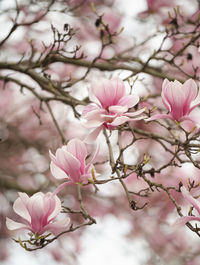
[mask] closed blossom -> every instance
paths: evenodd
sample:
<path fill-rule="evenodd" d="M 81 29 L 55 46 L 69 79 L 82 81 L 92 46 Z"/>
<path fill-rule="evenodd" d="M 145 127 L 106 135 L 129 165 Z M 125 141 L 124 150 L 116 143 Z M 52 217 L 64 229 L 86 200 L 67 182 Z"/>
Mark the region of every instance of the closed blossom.
<path fill-rule="evenodd" d="M 45 194 L 41 192 L 36 193 L 30 197 L 25 193 L 18 192 L 19 196 L 15 201 L 13 207 L 14 211 L 18 216 L 18 222 L 14 221 L 7 217 L 6 223 L 8 230 L 28 230 L 41 236 L 44 232 L 48 231 L 54 234 L 56 234 L 64 230 L 68 227 L 70 221 L 68 217 L 62 220 L 56 220 L 56 218 L 61 211 L 61 202 L 59 198 L 53 193 L 49 192 Z"/>
<path fill-rule="evenodd" d="M 186 121 L 184 120 L 189 120 L 193 122 L 195 122 L 191 115 L 190 115 L 192 111 L 196 106 L 200 104 L 200 94 L 197 88 L 197 86 L 195 82 L 191 79 L 188 80 L 183 84 L 176 80 L 172 82 L 171 80 L 171 82 L 166 79 L 165 79 L 162 86 L 162 95 L 161 93 L 163 103 L 169 113 L 167 114 L 157 114 L 152 116 L 151 118 L 147 119 L 147 121 L 159 119 L 166 118 L 179 122 Z"/>
<path fill-rule="evenodd" d="M 85 143 L 78 139 L 73 139 L 69 141 L 67 145 L 62 146 L 62 147 L 57 149 L 57 150 L 54 156 L 50 150 L 50 154 L 51 162 L 50 167 L 51 171 L 54 177 L 58 179 L 64 179 L 74 183 L 83 183 L 88 182 L 88 178 L 92 178 L 92 174 L 91 172 L 93 165 L 92 167 L 92 162 L 96 156 L 97 152 L 97 150 L 94 156 L 90 161 L 90 163 L 86 163 L 86 158 L 88 154 Z"/>

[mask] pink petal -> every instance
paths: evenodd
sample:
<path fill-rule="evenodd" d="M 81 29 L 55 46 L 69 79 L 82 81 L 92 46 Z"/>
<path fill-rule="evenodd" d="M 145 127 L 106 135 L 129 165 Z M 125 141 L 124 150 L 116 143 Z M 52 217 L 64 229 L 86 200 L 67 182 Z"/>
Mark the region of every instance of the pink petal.
<path fill-rule="evenodd" d="M 48 194 L 43 194 L 42 198 L 43 202 L 42 209 L 43 207 L 43 215 L 42 213 L 40 221 L 41 223 L 41 227 L 45 226 L 51 219 L 51 217 L 50 217 L 54 211 L 55 209 L 56 204 L 56 200 L 55 195 L 53 196 L 54 195 L 50 192 L 46 193 Z M 61 202 L 60 204 L 60 211 L 61 209 Z"/>
<path fill-rule="evenodd" d="M 97 108 L 92 110 L 87 112 L 83 117 L 84 119 L 88 120 L 99 119 L 99 118 L 102 113 L 106 113 L 104 109 L 100 108 Z"/>
<path fill-rule="evenodd" d="M 197 119 L 196 121 L 195 117 L 189 116 L 183 116 L 179 121 L 181 122 L 186 121 L 190 121 L 195 125 L 197 123 Z"/>
<path fill-rule="evenodd" d="M 27 207 L 31 217 L 31 226 L 34 232 L 36 232 L 39 234 L 41 234 L 41 230 L 43 226 L 43 225 L 42 221 L 45 214 L 46 209 L 44 209 L 43 198 L 44 194 L 42 192 L 42 194 L 38 192 L 39 193 L 37 193 L 30 197 L 30 200 Z"/>
<path fill-rule="evenodd" d="M 105 109 L 109 106 L 116 105 L 120 99 L 121 98 L 125 95 L 125 88 L 124 84 L 122 80 L 118 79 L 107 80 L 103 79 L 104 80 L 100 80 L 98 85 L 92 85 L 92 89 L 91 90 L 92 92 L 101 104 L 101 106 Z"/>
<path fill-rule="evenodd" d="M 188 202 L 194 206 L 194 207 L 198 212 L 200 215 L 200 202 L 196 199 L 192 197 L 192 196 L 187 189 L 183 186 L 182 188 L 181 186 L 181 192 L 183 196 Z"/>
<path fill-rule="evenodd" d="M 100 149 L 100 145 L 98 143 L 97 146 L 93 155 L 90 161 L 87 165 L 85 169 L 85 170 L 86 175 L 92 166 L 93 161 L 94 161 L 98 154 Z M 91 173 L 90 171 L 87 178 L 88 179 L 90 177 Z"/>
<path fill-rule="evenodd" d="M 49 149 L 49 153 L 50 159 L 54 162 L 52 163 L 57 164 L 58 163 L 56 157 L 56 155 L 55 157 Z"/>
<path fill-rule="evenodd" d="M 60 168 L 56 165 L 55 166 L 54 162 L 51 162 L 50 165 L 50 169 L 53 176 L 57 179 L 64 179 L 68 178 L 67 174 Z"/>
<path fill-rule="evenodd" d="M 94 143 L 94 142 L 103 128 L 103 126 L 99 126 L 101 127 L 98 127 L 89 134 L 84 140 L 85 143 L 90 144 Z"/>
<path fill-rule="evenodd" d="M 179 120 L 184 114 L 185 109 L 183 109 L 185 100 L 184 94 L 182 88 L 182 84 L 176 80 L 174 82 L 170 82 L 170 83 L 166 88 L 165 86 L 164 94 L 165 98 L 170 106 L 171 108 L 171 115 L 175 120 L 179 121 Z"/>
<path fill-rule="evenodd" d="M 81 165 L 84 165 L 85 164 L 85 160 L 87 156 L 87 150 L 85 144 L 80 140 L 75 138 L 75 139 L 70 140 L 68 143 L 66 148 L 68 152 L 78 159 L 81 163 Z"/>
<path fill-rule="evenodd" d="M 66 185 L 72 184 L 72 183 L 69 179 L 69 181 L 63 183 L 59 185 L 56 189 L 55 191 L 54 189 L 53 195 L 57 195 Z"/>
<path fill-rule="evenodd" d="M 100 126 L 104 123 L 103 118 L 102 116 L 99 120 L 95 119 L 97 120 L 86 121 L 88 122 L 84 123 L 84 126 L 87 128 L 95 128 Z"/>
<path fill-rule="evenodd" d="M 118 105 L 119 100 L 125 95 L 125 88 L 124 84 L 122 80 L 118 78 L 114 78 L 116 79 L 108 80 L 109 81 L 105 82 L 105 86 L 104 88 L 106 93 L 105 96 L 107 98 L 103 99 L 106 100 L 106 105 L 105 107 L 113 105 Z"/>
<path fill-rule="evenodd" d="M 162 87 L 162 91 L 161 95 L 163 103 L 169 112 L 170 110 L 171 112 L 171 107 L 168 101 L 165 96 L 167 93 L 167 89 L 170 84 L 170 81 L 166 79 L 163 81 Z"/>
<path fill-rule="evenodd" d="M 98 109 L 99 109 L 96 104 L 90 104 L 85 107 L 84 108 L 82 113 L 82 117 L 86 116 L 89 112 L 96 111 Z"/>
<path fill-rule="evenodd" d="M 84 123 L 84 126 L 88 128 L 93 128 L 101 125 L 104 121 L 102 116 L 101 115 L 106 112 L 105 110 L 101 109 L 98 108 L 98 109 L 92 111 L 87 113 L 83 118 L 88 121 Z"/>
<path fill-rule="evenodd" d="M 122 124 L 130 120 L 129 118 L 125 116 L 123 116 L 115 118 L 113 122 L 109 124 L 112 126 L 117 126 Z"/>
<path fill-rule="evenodd" d="M 136 105 L 139 101 L 139 97 L 136 95 L 128 95 L 124 96 L 119 100 L 118 105 L 124 106 L 128 106 L 126 107 L 130 108 Z"/>
<path fill-rule="evenodd" d="M 198 90 L 198 94 L 197 94 L 195 99 L 191 102 L 190 108 L 190 112 L 198 105 L 200 104 L 200 90 Z"/>
<path fill-rule="evenodd" d="M 43 230 L 44 230 L 43 233 L 46 231 L 50 231 L 52 233 L 56 235 L 56 234 L 60 234 L 59 233 L 64 231 L 67 230 L 68 227 L 70 222 L 70 218 L 67 217 L 66 219 L 53 222 L 54 223 L 50 223 L 46 226 L 45 226 Z"/>
<path fill-rule="evenodd" d="M 29 222 L 31 222 L 31 217 L 27 209 L 26 204 L 28 203 L 29 199 L 30 199 L 26 193 L 18 192 L 20 193 L 18 193 L 20 197 L 16 199 L 13 205 L 13 210 L 20 216 Z"/>
<path fill-rule="evenodd" d="M 109 107 L 109 112 L 111 112 L 117 114 L 121 114 L 128 111 L 128 107 L 126 106 L 122 106 L 117 105 Z"/>
<path fill-rule="evenodd" d="M 118 116 L 116 115 L 118 114 L 101 114 L 102 119 L 103 117 L 104 122 L 111 120 L 109 119 L 113 119 Z"/>
<path fill-rule="evenodd" d="M 134 112 L 128 112 L 122 115 L 125 115 L 129 117 L 134 117 L 138 115 L 139 115 L 144 112 L 146 108 L 143 108 L 139 110 Z M 145 118 L 146 118 L 146 117 L 145 116 Z"/>
<path fill-rule="evenodd" d="M 100 148 L 100 144 L 97 144 L 97 146 L 93 155 L 90 161 L 90 163 L 91 165 L 99 153 Z"/>
<path fill-rule="evenodd" d="M 197 94 L 197 86 L 195 82 L 191 79 L 188 80 L 183 84 L 182 89 L 184 92 L 185 99 L 184 106 L 184 113 L 183 113 L 184 115 L 188 114 L 191 110 L 190 111 L 192 101 L 194 100 Z"/>
<path fill-rule="evenodd" d="M 115 78 L 111 80 L 110 81 L 113 88 L 112 91 L 113 89 L 113 94 L 111 94 L 111 97 L 113 97 L 113 105 L 118 105 L 119 100 L 124 96 L 125 96 L 126 91 L 124 83 L 121 79 L 117 78 Z"/>
<path fill-rule="evenodd" d="M 66 151 L 61 150 L 63 149 L 58 149 L 56 154 L 58 162 L 57 166 L 61 165 L 61 169 L 63 169 L 70 178 L 72 180 L 76 182 L 77 182 L 78 178 L 79 180 L 80 175 L 80 171 L 81 163 L 78 159 L 68 152 Z"/>
<path fill-rule="evenodd" d="M 58 196 L 54 195 L 55 194 L 50 194 L 50 199 L 49 199 L 52 203 L 50 205 L 50 209 L 49 209 L 47 221 L 49 222 L 55 218 L 61 211 L 62 210 L 60 198 L 59 200 Z M 46 195 L 45 197 L 47 197 Z"/>
<path fill-rule="evenodd" d="M 6 218 L 6 225 L 9 230 L 18 230 L 23 229 L 27 229 L 31 230 L 29 229 L 31 228 L 26 225 L 22 223 L 16 222 L 7 217 Z"/>

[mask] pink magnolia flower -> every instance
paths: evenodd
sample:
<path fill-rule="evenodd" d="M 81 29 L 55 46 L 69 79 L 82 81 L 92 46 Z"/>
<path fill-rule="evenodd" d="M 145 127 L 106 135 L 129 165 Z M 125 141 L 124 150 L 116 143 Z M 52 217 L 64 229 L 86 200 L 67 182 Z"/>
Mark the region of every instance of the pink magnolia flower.
<path fill-rule="evenodd" d="M 196 199 L 192 197 L 192 196 L 187 189 L 183 186 L 182 188 L 181 186 L 181 192 L 183 196 L 197 211 L 199 215 L 200 215 L 200 201 L 199 201 Z M 180 218 L 178 218 L 180 219 L 176 221 L 175 225 L 184 225 L 188 222 L 193 221 L 200 221 L 200 216 L 199 217 L 193 216 L 184 216 Z"/>
<path fill-rule="evenodd" d="M 176 80 L 173 82 L 171 82 L 166 79 L 165 79 L 162 86 L 162 92 L 161 94 L 163 103 L 169 112 L 169 114 L 156 114 L 151 117 L 152 118 L 147 119 L 147 121 L 158 119 L 166 118 L 180 122 L 187 120 L 189 120 L 193 122 L 195 122 L 191 116 L 190 115 L 191 111 L 198 105 L 200 104 L 200 93 L 198 92 L 196 83 L 191 79 L 188 80 L 183 84 Z"/>
<path fill-rule="evenodd" d="M 78 139 L 73 139 L 69 141 L 67 145 L 62 146 L 62 147 L 57 149 L 55 156 L 50 152 L 51 163 L 50 166 L 51 171 L 54 177 L 58 179 L 67 179 L 74 183 L 81 183 L 87 182 L 88 178 L 92 178 L 91 167 L 92 169 L 92 162 L 96 156 L 98 151 L 98 149 L 95 153 L 89 164 L 88 162 L 87 166 L 85 161 L 88 154 L 87 151 L 85 144 L 80 140 Z"/>
<path fill-rule="evenodd" d="M 53 193 L 49 192 L 45 194 L 41 192 L 36 192 L 33 196 L 29 197 L 26 193 L 19 192 L 19 198 L 16 199 L 14 203 L 13 208 L 15 212 L 19 217 L 19 222 L 14 221 L 8 218 L 6 220 L 6 225 L 9 230 L 17 230 L 24 229 L 29 230 L 33 233 L 37 233 L 39 235 L 43 234 L 44 232 L 49 231 L 54 234 L 56 234 L 66 229 L 68 225 L 70 220 L 68 217 L 63 220 L 54 220 L 61 211 L 61 202 L 59 198 Z"/>
<path fill-rule="evenodd" d="M 85 107 L 81 116 L 87 121 L 85 125 L 86 127 L 96 129 L 87 137 L 86 141 L 90 142 L 94 141 L 102 129 L 106 128 L 110 130 L 114 129 L 118 126 L 128 121 L 137 120 L 144 118 L 145 117 L 137 116 L 144 112 L 145 108 L 139 110 L 134 112 L 128 112 L 128 110 L 136 105 L 139 101 L 139 97 L 136 95 L 126 95 L 126 90 L 123 81 L 116 78 L 111 80 L 102 80 L 96 85 L 92 86 L 89 92 L 90 100 L 94 102 Z"/>

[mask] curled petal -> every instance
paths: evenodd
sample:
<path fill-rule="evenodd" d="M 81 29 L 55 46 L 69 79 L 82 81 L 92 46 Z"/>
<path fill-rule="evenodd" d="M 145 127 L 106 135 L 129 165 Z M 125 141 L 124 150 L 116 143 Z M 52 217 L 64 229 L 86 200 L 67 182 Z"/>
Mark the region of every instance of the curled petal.
<path fill-rule="evenodd" d="M 53 195 L 57 195 L 63 188 L 64 187 L 67 185 L 72 184 L 73 184 L 70 180 L 68 181 L 63 183 L 59 185 L 56 189 L 57 190 L 53 190 L 55 191 L 51 194 Z"/>
<path fill-rule="evenodd" d="M 143 108 L 134 112 L 128 112 L 122 115 L 125 115 L 129 117 L 134 117 L 139 115 L 144 112 L 146 108 Z"/>
<path fill-rule="evenodd" d="M 126 107 L 131 108 L 136 105 L 139 101 L 139 97 L 136 95 L 127 95 L 123 97 L 119 100 L 118 105 L 124 106 L 128 106 Z"/>
<path fill-rule="evenodd" d="M 117 126 L 122 124 L 130 120 L 130 118 L 126 116 L 122 116 L 115 118 L 113 122 L 109 124 L 112 126 Z"/>
<path fill-rule="evenodd" d="M 96 104 L 90 104 L 86 106 L 85 106 L 82 113 L 82 117 L 86 116 L 87 114 L 92 112 L 93 111 L 99 110 L 99 106 L 98 108 Z"/>

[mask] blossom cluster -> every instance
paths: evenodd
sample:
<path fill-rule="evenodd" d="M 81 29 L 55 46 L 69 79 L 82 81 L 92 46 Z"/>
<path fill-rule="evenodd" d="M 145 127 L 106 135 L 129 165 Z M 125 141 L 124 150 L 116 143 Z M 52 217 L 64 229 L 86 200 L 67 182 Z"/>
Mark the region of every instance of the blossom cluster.
<path fill-rule="evenodd" d="M 62 209 L 60 200 L 56 194 L 67 184 L 80 185 L 87 185 L 94 177 L 95 169 L 93 163 L 98 153 L 98 148 L 88 163 L 88 157 L 87 144 L 94 142 L 102 130 L 114 130 L 128 122 L 140 120 L 150 121 L 167 118 L 180 123 L 183 121 L 188 120 L 192 122 L 196 125 L 195 121 L 191 116 L 192 111 L 200 104 L 200 93 L 195 82 L 191 79 L 188 80 L 183 84 L 176 80 L 173 82 L 165 79 L 162 86 L 162 101 L 168 112 L 167 114 L 156 114 L 149 118 L 145 112 L 146 108 L 140 108 L 140 98 L 135 94 L 126 95 L 126 89 L 123 81 L 118 78 L 110 80 L 101 80 L 98 85 L 93 84 L 89 90 L 90 104 L 84 108 L 82 115 L 84 122 L 84 126 L 92 130 L 83 142 L 76 138 L 70 140 L 69 142 L 56 150 L 55 155 L 49 151 L 51 161 L 50 166 L 51 172 L 55 179 L 64 181 L 53 193 L 49 192 L 45 194 L 41 192 L 36 193 L 30 197 L 25 193 L 19 193 L 19 196 L 14 203 L 13 208 L 18 217 L 17 222 L 7 217 L 7 227 L 11 230 L 18 230 L 23 229 L 31 231 L 34 234 L 41 235 L 48 231 L 55 234 L 67 229 L 70 222 L 69 217 L 59 220 L 58 216 Z M 184 197 L 200 212 L 199 202 L 192 197 L 186 189 L 182 187 L 181 191 Z M 200 221 L 199 217 L 190 216 L 180 218 L 179 224 L 184 224 L 189 221 L 194 220 Z"/>

